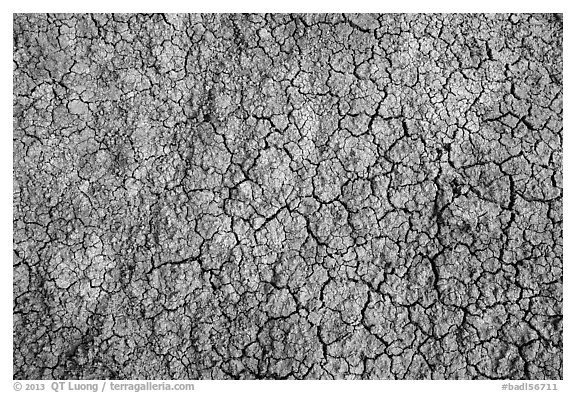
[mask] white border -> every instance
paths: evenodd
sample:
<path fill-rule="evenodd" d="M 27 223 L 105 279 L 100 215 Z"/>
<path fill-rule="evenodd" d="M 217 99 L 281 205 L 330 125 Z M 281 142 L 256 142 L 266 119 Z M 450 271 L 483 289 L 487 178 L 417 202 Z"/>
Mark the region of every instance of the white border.
<path fill-rule="evenodd" d="M 91 2 L 83 2 L 68 0 L 45 1 L 39 0 L 15 2 L 10 5 L 11 12 L 188 12 L 304 12 L 310 13 L 322 12 L 370 12 L 403 13 L 442 12 L 448 13 L 461 12 L 496 12 L 500 13 L 511 12 L 561 12 L 567 8 L 564 2 L 556 0 L 538 1 L 533 0 L 519 1 L 488 0 L 476 1 L 441 0 L 409 0 L 397 1 L 363 0 L 294 0 L 282 1 L 248 0 L 239 1 L 231 0 L 191 1 L 178 0 L 154 1 L 148 0 L 136 1 L 102 0 Z"/>
<path fill-rule="evenodd" d="M 564 118 L 564 151 L 570 153 L 564 155 L 563 171 L 564 175 L 564 244 L 564 305 L 564 380 L 544 382 L 556 383 L 559 391 L 576 392 L 574 319 L 575 301 L 574 281 L 576 233 L 575 225 L 576 207 L 572 202 L 576 196 L 574 177 L 576 173 L 576 137 L 574 133 L 573 97 L 576 66 L 574 59 L 574 14 L 568 2 L 544 0 L 528 1 L 482 0 L 478 2 L 460 1 L 364 1 L 360 0 L 336 1 L 291 0 L 278 2 L 268 1 L 174 1 L 142 1 L 102 0 L 86 3 L 75 1 L 47 1 L 35 0 L 1 5 L 0 28 L 2 32 L 0 39 L 4 58 L 0 65 L 2 69 L 2 117 L 5 127 L 0 144 L 0 184 L 4 184 L 0 208 L 1 235 L 0 240 L 2 255 L 6 257 L 0 275 L 0 315 L 6 316 L 0 326 L 0 391 L 13 392 L 12 367 L 12 318 L 6 317 L 12 314 L 12 191 L 12 122 L 12 13 L 23 12 L 258 12 L 562 12 L 564 16 L 564 95 L 564 108 L 569 108 Z M 499 392 L 504 381 L 194 381 L 195 391 L 226 392 L 232 391 L 267 392 L 271 389 L 280 391 L 323 391 L 346 392 L 358 389 L 368 392 L 402 391 L 447 392 Z M 36 381 L 50 385 L 49 381 Z M 52 391 L 48 385 L 46 391 Z"/>

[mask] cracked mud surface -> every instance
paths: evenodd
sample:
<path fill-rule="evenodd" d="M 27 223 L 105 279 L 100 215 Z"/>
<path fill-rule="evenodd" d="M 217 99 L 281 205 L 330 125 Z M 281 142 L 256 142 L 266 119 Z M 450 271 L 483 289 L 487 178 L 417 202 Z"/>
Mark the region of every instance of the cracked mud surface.
<path fill-rule="evenodd" d="M 14 15 L 14 65 L 14 233 L 14 379 L 220 379 L 224 378 L 519 379 L 562 379 L 562 16 L 550 15 Z"/>

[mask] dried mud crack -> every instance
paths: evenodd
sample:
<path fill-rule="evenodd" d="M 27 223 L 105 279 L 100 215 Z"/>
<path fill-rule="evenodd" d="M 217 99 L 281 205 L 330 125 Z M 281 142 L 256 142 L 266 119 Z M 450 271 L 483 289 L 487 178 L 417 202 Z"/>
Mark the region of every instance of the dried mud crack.
<path fill-rule="evenodd" d="M 562 379 L 562 15 L 14 15 L 13 74 L 13 159 L 14 379 L 187 379 L 260 378 L 469 379 Z"/>

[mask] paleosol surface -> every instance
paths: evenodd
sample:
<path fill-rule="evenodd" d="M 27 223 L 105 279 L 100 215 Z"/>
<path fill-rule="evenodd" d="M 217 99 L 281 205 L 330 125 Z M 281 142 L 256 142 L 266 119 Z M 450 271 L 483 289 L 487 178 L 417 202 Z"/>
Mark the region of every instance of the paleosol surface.
<path fill-rule="evenodd" d="M 13 74 L 14 151 L 13 270 L 14 379 L 219 379 L 223 378 L 516 379 L 562 378 L 562 15 L 31 15 L 14 15 Z"/>

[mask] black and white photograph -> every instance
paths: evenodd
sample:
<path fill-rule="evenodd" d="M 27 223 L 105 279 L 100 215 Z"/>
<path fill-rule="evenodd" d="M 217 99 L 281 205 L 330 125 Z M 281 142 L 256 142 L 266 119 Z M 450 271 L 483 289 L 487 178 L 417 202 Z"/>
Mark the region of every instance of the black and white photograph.
<path fill-rule="evenodd" d="M 557 4 L 537 12 L 387 12 L 332 12 L 328 4 L 323 12 L 247 12 L 223 9 L 216 12 L 109 12 L 11 12 L 12 34 L 12 142 L 5 142 L 6 181 L 13 185 L 4 225 L 12 219 L 12 267 L 6 267 L 4 289 L 12 292 L 12 323 L 6 322 L 6 391 L 219 391 L 210 384 L 233 379 L 232 390 L 253 391 L 238 380 L 252 380 L 259 392 L 282 387 L 280 380 L 317 380 L 321 385 L 301 385 L 305 391 L 334 390 L 331 380 L 369 380 L 375 385 L 345 384 L 335 390 L 404 391 L 412 382 L 422 391 L 464 391 L 473 381 L 491 383 L 476 391 L 535 390 L 564 391 L 564 310 L 575 309 L 564 297 L 564 267 L 563 226 L 563 158 L 575 153 L 564 147 L 564 16 Z"/>

